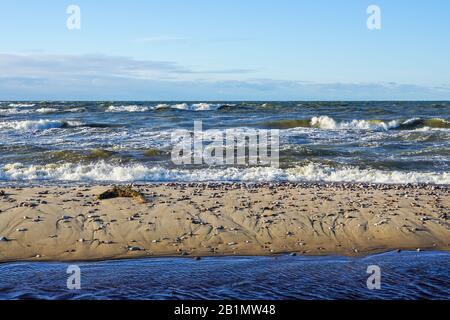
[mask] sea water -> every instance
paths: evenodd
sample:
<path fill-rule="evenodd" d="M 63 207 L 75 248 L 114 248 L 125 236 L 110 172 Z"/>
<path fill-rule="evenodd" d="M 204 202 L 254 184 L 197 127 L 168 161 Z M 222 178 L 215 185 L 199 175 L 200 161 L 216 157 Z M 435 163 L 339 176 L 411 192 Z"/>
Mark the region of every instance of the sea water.
<path fill-rule="evenodd" d="M 197 181 L 307 181 L 388 183 L 423 183 L 450 184 L 450 104 L 446 102 L 212 102 L 22 102 L 0 102 L 0 183 L 14 185 L 21 183 L 67 183 Z M 253 166 L 175 166 L 171 160 L 172 134 L 180 130 L 194 130 L 194 121 L 202 121 L 204 131 L 215 134 L 231 128 L 237 136 L 246 134 L 249 129 L 280 129 L 280 168 Z"/>
<path fill-rule="evenodd" d="M 190 300 L 203 299 L 281 299 L 285 300 L 306 299 L 450 299 L 450 253 L 438 252 L 389 252 L 362 258 L 285 256 L 267 257 L 236 257 L 204 258 L 198 261 L 190 258 L 157 258 L 130 260 L 97 262 L 45 263 L 9 263 L 0 265 L 0 299 L 169 299 L 186 299 Z M 67 270 L 70 265 L 77 265 L 80 269 L 81 290 L 68 290 L 67 285 Z M 367 283 L 370 276 L 370 266 L 378 266 L 380 271 L 380 289 L 371 290 Z"/>

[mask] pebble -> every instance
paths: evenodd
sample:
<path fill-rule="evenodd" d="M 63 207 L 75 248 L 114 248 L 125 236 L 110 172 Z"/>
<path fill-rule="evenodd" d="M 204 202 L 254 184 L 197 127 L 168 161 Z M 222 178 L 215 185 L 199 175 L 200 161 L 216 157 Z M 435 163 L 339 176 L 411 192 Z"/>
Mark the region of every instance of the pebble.
<path fill-rule="evenodd" d="M 135 246 L 129 246 L 128 249 L 128 251 L 142 251 L 142 248 Z"/>
<path fill-rule="evenodd" d="M 19 228 L 15 230 L 18 232 L 24 232 L 29 231 L 25 228 Z"/>

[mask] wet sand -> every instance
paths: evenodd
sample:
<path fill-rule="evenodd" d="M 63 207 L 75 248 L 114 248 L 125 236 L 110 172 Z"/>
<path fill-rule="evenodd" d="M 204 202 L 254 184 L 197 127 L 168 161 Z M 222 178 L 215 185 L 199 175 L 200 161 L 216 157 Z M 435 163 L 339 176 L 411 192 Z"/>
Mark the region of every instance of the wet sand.
<path fill-rule="evenodd" d="M 177 256 L 268 255 L 286 253 L 305 255 L 361 255 L 397 249 L 419 250 L 450 250 L 450 186 L 412 186 L 345 184 L 170 184 L 134 186 L 146 196 L 146 204 L 130 198 L 117 198 L 97 201 L 97 196 L 111 186 L 66 187 L 0 188 L 0 262 L 29 260 L 36 261 L 98 260 L 145 257 Z"/>

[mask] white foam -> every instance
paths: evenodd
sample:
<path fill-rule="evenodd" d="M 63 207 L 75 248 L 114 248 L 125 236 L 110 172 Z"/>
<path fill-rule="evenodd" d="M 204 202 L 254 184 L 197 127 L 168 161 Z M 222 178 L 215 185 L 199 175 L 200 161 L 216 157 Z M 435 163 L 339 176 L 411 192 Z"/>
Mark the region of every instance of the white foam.
<path fill-rule="evenodd" d="M 109 106 L 106 112 L 145 112 L 150 110 L 167 109 L 172 109 L 190 111 L 210 111 L 219 109 L 221 105 L 219 104 L 200 103 L 192 104 L 184 103 L 175 104 L 171 105 L 167 104 L 159 104 L 153 107 L 136 105 L 127 105 L 115 106 L 113 105 Z"/>
<path fill-rule="evenodd" d="M 371 169 L 361 169 L 349 166 L 338 168 L 334 168 L 312 163 L 301 167 L 287 169 L 290 179 L 295 181 L 301 178 L 300 180 L 334 182 L 351 182 L 374 183 L 401 184 L 414 183 L 450 184 L 450 172 L 442 172 L 390 171 L 386 171 Z"/>
<path fill-rule="evenodd" d="M 18 115 L 22 114 L 41 113 L 45 114 L 52 113 L 60 111 L 59 110 L 55 108 L 41 108 L 33 110 L 34 109 L 21 109 L 17 107 L 13 107 L 9 108 L 6 108 L 0 109 L 0 114 L 5 115 Z"/>
<path fill-rule="evenodd" d="M 48 120 L 40 119 L 42 120 L 38 120 L 32 121 L 33 120 L 13 121 L 9 121 L 1 122 L 0 124 L 0 128 L 4 129 L 25 130 L 39 130 L 62 127 L 64 124 L 64 122 L 57 120 Z"/>
<path fill-rule="evenodd" d="M 76 113 L 85 112 L 86 110 L 85 108 L 81 107 L 77 108 L 73 108 L 65 110 L 66 111 L 72 113 Z"/>
<path fill-rule="evenodd" d="M 43 119 L 38 120 L 32 120 L 12 121 L 8 121 L 0 122 L 0 129 L 5 129 L 20 130 L 24 131 L 29 130 L 43 130 L 56 128 L 60 128 L 66 126 L 79 126 L 83 123 L 76 121 L 54 120 Z"/>
<path fill-rule="evenodd" d="M 34 110 L 38 113 L 42 113 L 46 114 L 51 113 L 58 112 L 59 110 L 55 108 L 41 108 Z"/>
<path fill-rule="evenodd" d="M 124 165 L 116 165 L 102 161 L 97 163 L 85 164 L 52 164 L 41 166 L 25 166 L 19 163 L 5 165 L 0 172 L 0 180 L 7 181 L 24 181 L 37 180 L 60 181 L 85 181 L 122 182 L 145 181 L 150 182 L 173 181 L 177 182 L 232 181 L 258 182 L 273 181 L 287 181 L 298 182 L 302 181 L 319 182 L 352 182 L 375 183 L 419 183 L 450 184 L 450 173 L 446 172 L 439 173 L 435 172 L 415 172 L 383 171 L 371 169 L 362 170 L 355 167 L 347 167 L 338 169 L 310 163 L 306 165 L 288 169 L 283 169 L 267 167 L 261 167 L 237 168 L 233 167 L 200 169 L 191 170 L 183 169 L 170 169 L 162 167 L 148 167 L 142 164 Z"/>
<path fill-rule="evenodd" d="M 311 126 L 326 130 L 341 130 L 345 129 L 366 130 L 388 130 L 399 126 L 399 122 L 395 120 L 388 122 L 373 122 L 365 120 L 356 120 L 340 122 L 335 121 L 333 118 L 326 116 L 321 116 L 317 117 L 313 117 L 311 120 Z"/>
<path fill-rule="evenodd" d="M 215 104 L 201 103 L 197 103 L 199 104 L 194 104 L 191 106 L 193 110 L 198 111 L 204 111 L 217 110 L 220 106 L 219 104 Z"/>
<path fill-rule="evenodd" d="M 182 110 L 189 110 L 189 105 L 185 103 L 183 103 L 179 104 L 171 105 L 170 108 Z"/>
<path fill-rule="evenodd" d="M 14 108 L 2 108 L 4 109 L 0 109 L 0 114 L 3 115 L 11 115 L 22 114 L 26 114 L 31 112 L 30 110 Z"/>
<path fill-rule="evenodd" d="M 150 110 L 152 109 L 147 106 L 133 105 L 124 105 L 118 106 L 110 105 L 106 111 L 107 112 L 145 112 Z"/>
<path fill-rule="evenodd" d="M 182 110 L 193 111 L 209 111 L 216 110 L 222 105 L 218 104 L 200 103 L 190 105 L 186 103 L 183 103 L 179 104 L 171 105 L 170 108 Z"/>
<path fill-rule="evenodd" d="M 35 105 L 36 104 L 24 103 L 11 103 L 7 106 L 12 107 L 19 107 L 17 108 L 24 107 L 34 107 Z"/>

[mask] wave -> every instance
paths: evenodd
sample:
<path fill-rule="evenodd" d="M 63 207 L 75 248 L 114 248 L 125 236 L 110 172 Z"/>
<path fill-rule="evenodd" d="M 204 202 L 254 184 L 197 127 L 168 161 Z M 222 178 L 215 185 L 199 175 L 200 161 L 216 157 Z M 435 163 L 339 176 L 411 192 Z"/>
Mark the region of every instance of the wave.
<path fill-rule="evenodd" d="M 167 154 L 167 152 L 159 149 L 153 148 L 149 148 L 145 150 L 144 149 L 143 155 L 146 157 L 158 157 Z"/>
<path fill-rule="evenodd" d="M 0 115 L 12 115 L 31 114 L 36 113 L 47 114 L 63 112 L 64 111 L 58 110 L 60 109 L 54 108 L 44 107 L 36 109 L 22 109 L 15 107 L 11 108 L 4 108 L 0 109 Z M 72 112 L 73 108 L 66 111 L 68 112 Z"/>
<path fill-rule="evenodd" d="M 168 104 L 159 104 L 154 107 L 156 111 L 157 110 L 161 110 L 168 109 L 170 108 L 170 105 Z"/>
<path fill-rule="evenodd" d="M 14 108 L 3 108 L 1 109 L 0 110 L 0 115 L 10 115 L 27 114 L 32 112 L 30 110 Z"/>
<path fill-rule="evenodd" d="M 132 105 L 124 105 L 118 106 L 110 105 L 106 111 L 107 112 L 146 112 L 150 110 L 151 110 L 151 108 L 146 106 Z"/>
<path fill-rule="evenodd" d="M 220 106 L 218 109 L 218 110 L 223 111 L 233 111 L 237 110 L 241 111 L 246 110 L 251 110 L 251 108 L 247 106 L 245 106 L 238 104 L 223 104 L 225 105 L 220 105 Z"/>
<path fill-rule="evenodd" d="M 128 105 L 124 105 L 116 106 L 112 105 L 107 108 L 106 112 L 145 112 L 153 110 L 159 110 L 172 109 L 188 111 L 210 111 L 217 110 L 223 106 L 219 104 L 199 103 L 194 104 L 182 103 L 177 104 L 159 104 L 155 106 Z"/>
<path fill-rule="evenodd" d="M 415 183 L 448 184 L 450 184 L 450 172 L 429 172 L 407 171 L 389 171 L 374 169 L 362 169 L 352 166 L 344 166 L 339 168 L 311 163 L 301 167 L 287 169 L 292 177 L 304 177 L 308 180 L 314 181 L 335 182 L 349 182 L 372 183 L 400 184 Z"/>
<path fill-rule="evenodd" d="M 72 113 L 79 113 L 88 111 L 85 109 L 87 108 L 80 107 L 78 108 L 73 108 L 65 110 L 64 111 Z"/>
<path fill-rule="evenodd" d="M 11 103 L 7 106 L 14 108 L 19 107 L 17 108 L 26 107 L 33 107 L 36 105 L 32 103 Z"/>
<path fill-rule="evenodd" d="M 58 120 L 48 120 L 42 119 L 40 120 L 32 120 L 14 121 L 10 121 L 0 122 L 0 129 L 5 129 L 24 130 L 22 131 L 29 130 L 43 130 L 56 128 L 60 128 L 72 126 L 80 126 L 82 123 L 72 121 Z"/>
<path fill-rule="evenodd" d="M 170 108 L 173 109 L 183 110 L 190 111 L 209 111 L 218 110 L 221 106 L 222 105 L 218 104 L 200 103 L 192 104 L 182 103 L 180 104 L 170 105 Z"/>
<path fill-rule="evenodd" d="M 260 125 L 264 127 L 275 129 L 285 129 L 303 127 L 311 127 L 311 120 L 309 119 L 299 119 L 297 120 L 280 120 L 261 123 Z"/>
<path fill-rule="evenodd" d="M 96 123 L 84 123 L 79 121 L 65 120 L 57 120 L 41 119 L 39 120 L 28 120 L 8 121 L 0 122 L 0 129 L 25 131 L 42 130 L 52 129 L 59 128 L 74 128 L 78 127 L 97 128 L 113 128 L 122 127 L 123 125 L 118 124 Z"/>
<path fill-rule="evenodd" d="M 319 116 L 309 119 L 300 119 L 296 120 L 290 119 L 281 120 L 266 122 L 260 124 L 265 127 L 280 129 L 285 129 L 302 127 L 311 128 L 316 128 L 326 130 L 393 130 L 391 129 L 403 130 L 426 129 L 431 128 L 450 129 L 450 122 L 446 120 L 438 118 L 427 119 L 415 118 L 409 119 L 405 121 L 399 120 L 384 121 L 382 120 L 359 120 L 343 121 L 339 122 L 328 116 Z"/>
<path fill-rule="evenodd" d="M 431 128 L 450 129 L 450 121 L 449 121 L 439 118 L 424 119 L 418 118 L 414 118 L 406 121 L 401 124 L 400 123 L 400 128 L 403 129 L 410 129 L 427 128 Z"/>
<path fill-rule="evenodd" d="M 142 164 L 122 165 L 111 164 L 103 161 L 89 164 L 50 164 L 41 166 L 35 165 L 27 166 L 17 163 L 5 165 L 0 171 L 0 180 L 7 181 L 73 181 L 122 182 L 201 182 L 212 181 L 229 182 L 233 181 L 252 182 L 281 181 L 302 182 L 344 182 L 396 184 L 415 183 L 450 184 L 450 172 L 418 172 L 384 171 L 372 169 L 360 169 L 356 167 L 345 167 L 337 168 L 311 163 L 302 166 L 286 169 L 266 167 L 235 168 L 236 167 L 187 170 L 183 169 L 172 169 L 161 167 L 148 167 Z"/>
<path fill-rule="evenodd" d="M 66 150 L 52 151 L 46 154 L 46 158 L 52 161 L 63 161 L 66 163 L 78 163 L 82 162 L 99 160 L 112 158 L 116 154 L 112 151 L 101 149 L 93 149 L 86 152 L 71 150 Z"/>
<path fill-rule="evenodd" d="M 347 122 L 336 122 L 334 119 L 327 116 L 322 116 L 318 117 L 313 117 L 311 120 L 311 126 L 327 130 L 351 129 L 368 130 L 387 130 L 398 127 L 399 125 L 398 121 L 394 120 L 387 123 L 382 121 L 376 120 L 354 120 Z"/>
<path fill-rule="evenodd" d="M 43 107 L 45 108 L 40 108 L 35 110 L 35 112 L 39 113 L 43 113 L 46 114 L 59 112 L 59 109 L 53 108 L 49 108 Z"/>

